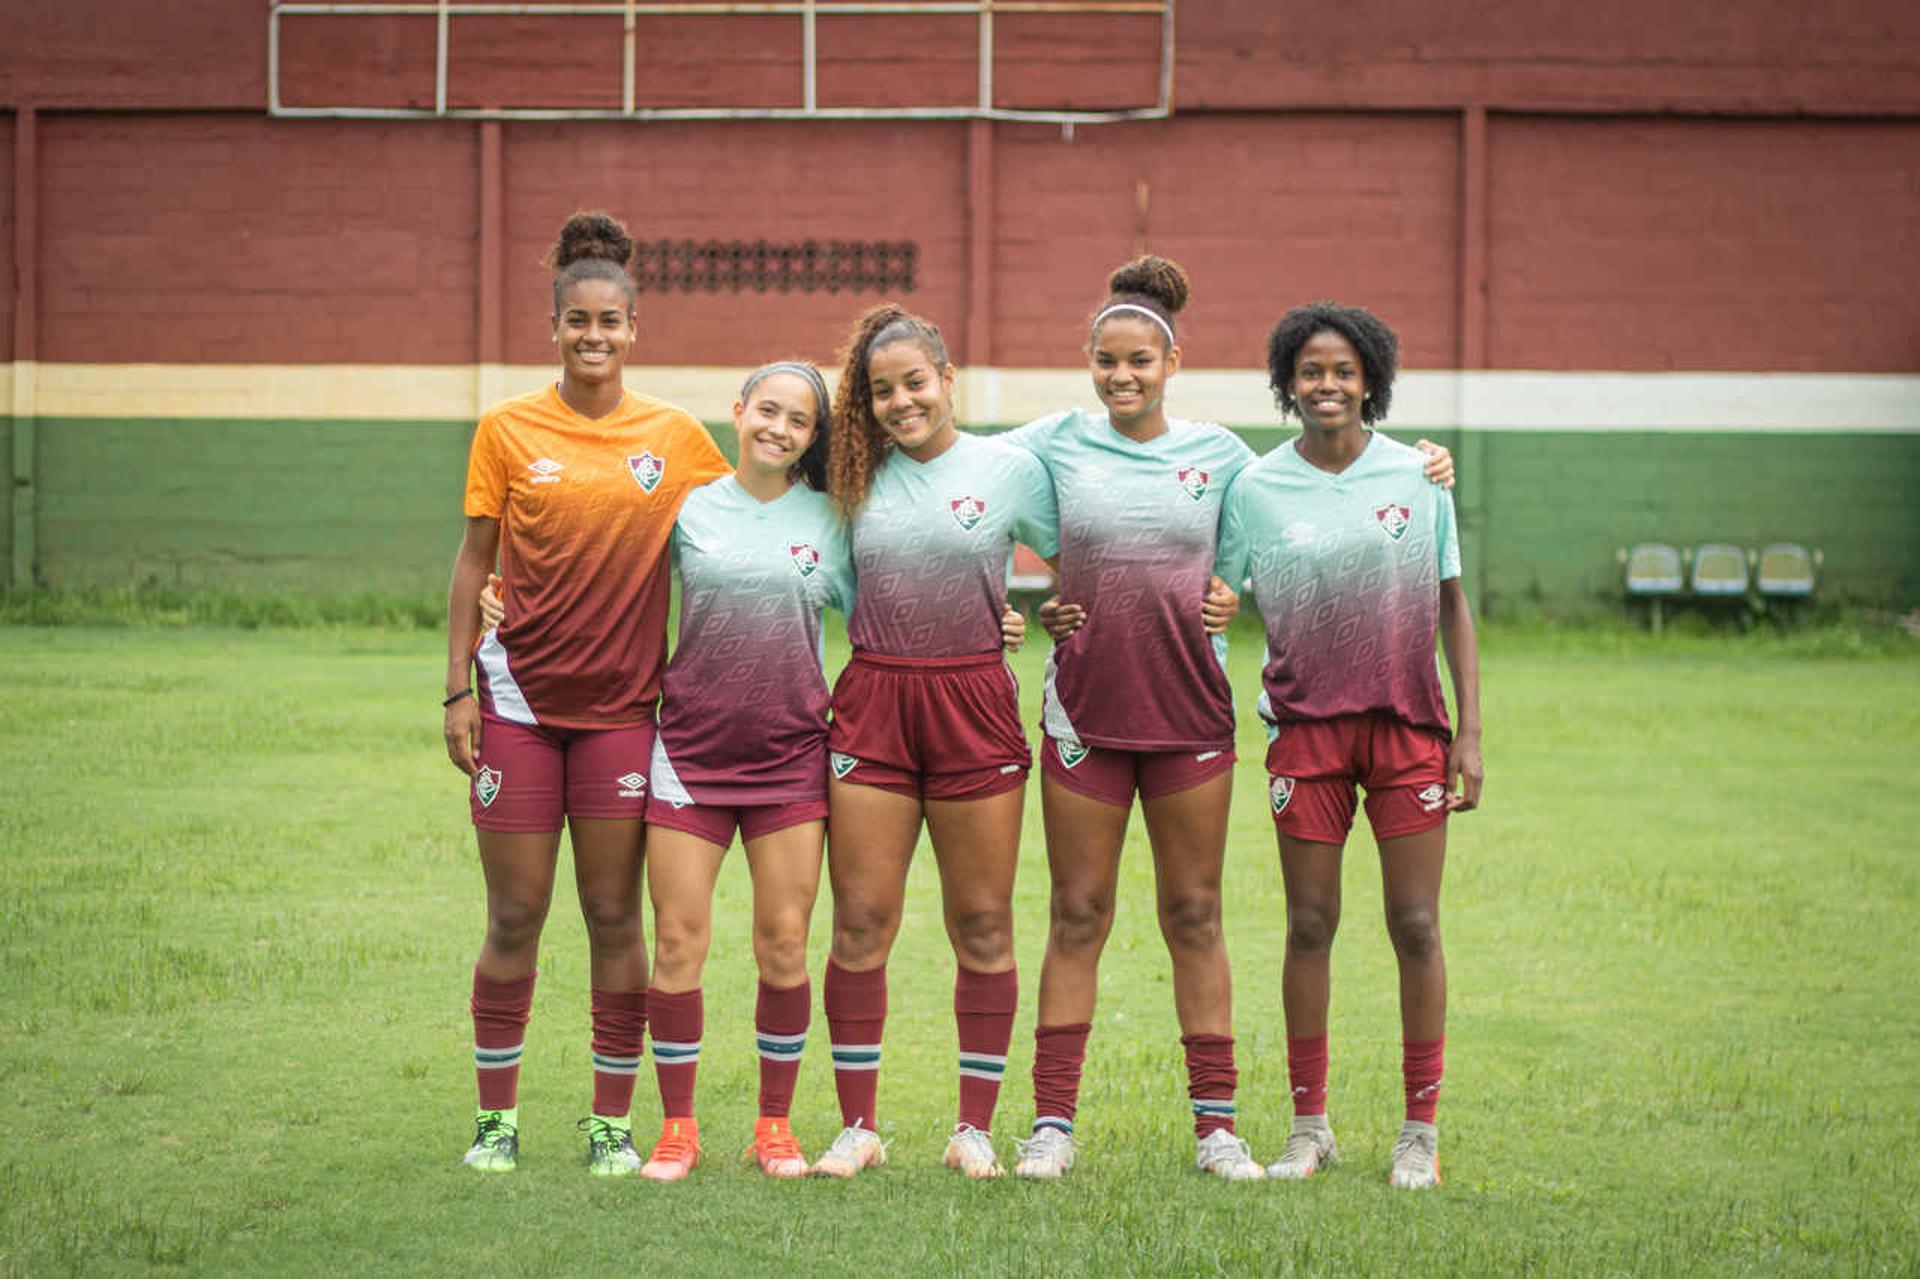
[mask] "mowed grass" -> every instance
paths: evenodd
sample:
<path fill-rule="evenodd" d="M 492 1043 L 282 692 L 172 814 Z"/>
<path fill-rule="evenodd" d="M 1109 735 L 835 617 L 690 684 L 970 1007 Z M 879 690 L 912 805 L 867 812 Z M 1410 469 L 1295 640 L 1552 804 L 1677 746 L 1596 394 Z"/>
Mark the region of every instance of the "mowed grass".
<path fill-rule="evenodd" d="M 1920 1267 L 1920 983 L 1913 977 L 1920 904 L 1913 753 L 1920 740 L 1920 657 L 1824 659 L 1761 644 L 1492 635 L 1486 643 L 1487 808 L 1456 822 L 1443 912 L 1452 986 L 1441 1191 L 1413 1196 L 1386 1188 L 1386 1155 L 1401 1116 L 1395 990 L 1371 842 L 1355 836 L 1335 968 L 1332 1110 L 1346 1162 L 1308 1184 L 1227 1185 L 1196 1175 L 1166 959 L 1153 922 L 1150 863 L 1136 816 L 1082 1100 L 1082 1165 L 1061 1184 L 965 1184 L 935 1166 L 954 1103 L 951 969 L 929 857 L 918 862 L 896 957 L 880 1106 L 892 1162 L 853 1183 L 769 1183 L 734 1161 L 750 1132 L 755 1084 L 746 874 L 737 854 L 723 873 L 700 1090 L 708 1162 L 678 1186 L 589 1180 L 580 1168 L 589 1071 L 583 928 L 564 878 L 549 926 L 523 1078 L 521 1172 L 487 1180 L 460 1167 L 473 1101 L 467 998 L 483 903 L 461 785 L 438 744 L 438 639 L 408 631 L 264 632 L 0 628 L 0 1082 L 10 1123 L 0 1151 L 0 1272 L 454 1274 L 838 1272 L 1064 1274 L 1913 1271 Z M 1256 725 L 1244 721 L 1225 914 L 1235 974 L 1242 1130 L 1262 1157 L 1276 1156 L 1290 1122 L 1278 988 L 1284 919 Z M 1047 875 L 1032 792 L 1017 909 L 1024 995 L 998 1127 L 1004 1152 L 1029 1121 L 1032 1003 L 1045 927 Z M 810 1152 L 838 1128 L 818 1010 L 794 1117 Z M 1235 643 L 1234 680 L 1246 702 L 1260 645 L 1250 630 Z M 649 1074 L 638 1091 L 636 1134 L 647 1139 L 659 1113 Z M 1029 702 L 1037 696 L 1044 640 L 1016 659 Z M 829 911 L 823 899 L 814 928 L 816 991 Z"/>

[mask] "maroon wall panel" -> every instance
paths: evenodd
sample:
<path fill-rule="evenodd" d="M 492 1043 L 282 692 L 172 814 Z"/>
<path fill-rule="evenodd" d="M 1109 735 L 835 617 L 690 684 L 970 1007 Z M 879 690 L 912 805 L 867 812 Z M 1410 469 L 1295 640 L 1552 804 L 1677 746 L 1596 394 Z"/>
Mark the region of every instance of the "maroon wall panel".
<path fill-rule="evenodd" d="M 41 118 L 41 360 L 107 362 L 467 363 L 473 358 L 475 325 L 476 147 L 471 123 L 273 122 L 262 118 L 66 116 Z"/>
<path fill-rule="evenodd" d="M 1133 253 L 1140 228 L 1136 183 L 1148 182 L 1145 240 L 1150 249 L 1180 261 L 1190 274 L 1195 296 L 1181 319 L 1187 360 L 1200 367 L 1243 367 L 1263 362 L 1265 334 L 1284 308 L 1323 296 L 1375 308 L 1399 330 L 1409 365 L 1449 366 L 1453 363 L 1459 202 L 1457 125 L 1448 117 L 1202 116 L 1081 130 L 1068 142 L 1057 127 L 1025 126 L 1003 129 L 998 144 L 994 362 L 1010 366 L 1055 366 L 1079 361 L 1087 316 L 1104 295 L 1107 272 Z"/>
<path fill-rule="evenodd" d="M 1478 102 L 1571 110 L 1590 108 L 1870 112 L 1920 109 L 1920 6 L 1909 0 L 1744 0 L 1737 4 L 1676 4 L 1668 0 L 1620 0 L 1604 5 L 1574 0 L 1348 0 L 1335 16 L 1266 0 L 1182 0 L 1178 7 L 1178 97 L 1184 107 L 1243 108 L 1285 106 L 1425 106 Z"/>
<path fill-rule="evenodd" d="M 265 0 L 183 0 L 138 4 L 118 0 L 7 0 L 0 21 L 0 104 L 34 103 L 43 107 L 172 108 L 261 108 L 266 103 L 268 4 Z"/>
<path fill-rule="evenodd" d="M 506 206 L 505 343 L 509 362 L 538 363 L 552 359 L 550 273 L 539 264 L 564 218 L 578 208 L 606 208 L 623 219 L 637 239 L 748 240 L 912 240 L 919 245 L 918 289 L 898 299 L 938 320 L 962 350 L 965 297 L 964 125 L 881 123 L 795 124 L 776 122 L 635 125 L 606 123 L 508 125 L 505 137 Z M 675 292 L 644 295 L 640 301 L 642 336 L 636 362 L 659 364 L 750 364 L 793 353 L 828 360 L 855 313 L 882 296 L 881 292 Z"/>
<path fill-rule="evenodd" d="M 0 361 L 11 361 L 14 357 L 13 343 L 17 280 L 14 259 L 15 118 L 11 115 L 0 115 Z M 0 416 L 12 412 L 9 406 L 0 406 Z"/>
<path fill-rule="evenodd" d="M 280 93 L 282 104 L 289 107 L 324 107 L 341 106 L 430 109 L 435 105 L 436 22 L 428 16 L 339 17 L 295 15 L 282 19 Z"/>
<path fill-rule="evenodd" d="M 1490 361 L 1496 368 L 1908 372 L 1920 370 L 1920 306 L 1913 289 L 1920 250 L 1920 123 L 1499 118 L 1491 122 Z"/>

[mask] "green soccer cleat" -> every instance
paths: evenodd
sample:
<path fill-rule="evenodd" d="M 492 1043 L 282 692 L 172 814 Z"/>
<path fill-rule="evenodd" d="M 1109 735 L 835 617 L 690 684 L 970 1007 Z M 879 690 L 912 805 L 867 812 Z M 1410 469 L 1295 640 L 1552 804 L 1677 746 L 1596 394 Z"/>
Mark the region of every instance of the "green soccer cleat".
<path fill-rule="evenodd" d="M 626 1117 L 614 1118 L 594 1115 L 580 1121 L 579 1127 L 586 1132 L 588 1140 L 587 1170 L 593 1176 L 625 1176 L 637 1173 L 643 1162 L 633 1145 L 630 1122 Z"/>
<path fill-rule="evenodd" d="M 517 1109 L 501 1110 L 479 1110 L 476 1117 L 476 1132 L 473 1143 L 463 1158 L 465 1165 L 480 1172 L 505 1173 L 514 1171 L 517 1165 Z"/>

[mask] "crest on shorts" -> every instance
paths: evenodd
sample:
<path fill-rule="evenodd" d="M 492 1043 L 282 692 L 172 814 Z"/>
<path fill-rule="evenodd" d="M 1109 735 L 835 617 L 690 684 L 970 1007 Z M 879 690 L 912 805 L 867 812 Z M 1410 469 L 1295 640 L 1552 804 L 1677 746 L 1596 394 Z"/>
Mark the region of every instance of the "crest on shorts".
<path fill-rule="evenodd" d="M 844 779 L 852 772 L 858 762 L 856 757 L 838 752 L 830 752 L 829 759 L 831 769 L 835 778 Z"/>
<path fill-rule="evenodd" d="M 1208 491 L 1210 477 L 1207 471 L 1197 467 L 1190 466 L 1180 468 L 1175 474 L 1180 487 L 1190 498 L 1196 501 L 1202 500 Z"/>
<path fill-rule="evenodd" d="M 618 786 L 618 796 L 622 798 L 639 798 L 644 796 L 648 778 L 644 775 L 637 772 L 630 772 L 615 779 Z"/>
<path fill-rule="evenodd" d="M 1058 757 L 1063 767 L 1071 770 L 1084 760 L 1090 752 L 1084 744 L 1056 739 L 1056 748 Z"/>
<path fill-rule="evenodd" d="M 1270 804 L 1273 812 L 1276 816 L 1284 811 L 1291 799 L 1295 788 L 1295 780 L 1289 777 L 1277 775 L 1271 779 L 1269 791 Z"/>
<path fill-rule="evenodd" d="M 482 766 L 474 776 L 473 788 L 476 797 L 484 809 L 489 807 L 499 793 L 503 776 L 501 772 L 488 766 Z"/>
<path fill-rule="evenodd" d="M 950 499 L 949 506 L 952 516 L 962 529 L 970 532 L 982 521 L 987 505 L 985 500 L 969 495 Z"/>
<path fill-rule="evenodd" d="M 1444 804 L 1447 797 L 1447 791 L 1445 786 L 1438 783 L 1429 785 L 1418 792 L 1416 797 L 1426 812 L 1435 812 Z"/>
<path fill-rule="evenodd" d="M 644 451 L 640 454 L 628 456 L 626 462 L 635 481 L 646 493 L 653 493 L 664 475 L 665 461 L 650 451 Z"/>
<path fill-rule="evenodd" d="M 1388 503 L 1375 509 L 1374 515 L 1381 528 L 1391 540 L 1397 541 L 1401 539 L 1410 525 L 1411 512 L 1409 507 L 1393 503 Z"/>
<path fill-rule="evenodd" d="M 817 549 L 809 543 L 791 543 L 788 548 L 792 562 L 796 570 L 803 578 L 811 576 L 818 568 L 821 558 Z"/>

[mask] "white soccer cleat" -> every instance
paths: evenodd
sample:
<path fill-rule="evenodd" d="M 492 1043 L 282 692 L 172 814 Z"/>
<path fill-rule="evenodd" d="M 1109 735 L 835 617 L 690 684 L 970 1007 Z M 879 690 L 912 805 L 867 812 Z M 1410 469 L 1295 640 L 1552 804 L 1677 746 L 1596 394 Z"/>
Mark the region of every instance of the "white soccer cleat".
<path fill-rule="evenodd" d="M 943 1155 L 944 1165 L 961 1173 L 970 1179 L 989 1179 L 1001 1176 L 1005 1173 L 992 1147 L 990 1133 L 968 1124 L 959 1124 L 950 1140 Z"/>
<path fill-rule="evenodd" d="M 1392 1154 L 1392 1169 L 1389 1180 L 1391 1187 L 1413 1189 L 1431 1188 L 1441 1183 L 1438 1161 L 1438 1134 L 1435 1125 L 1409 1120 L 1404 1122 Z"/>
<path fill-rule="evenodd" d="M 1017 1143 L 1018 1161 L 1013 1172 L 1018 1177 L 1038 1179 L 1058 1179 L 1074 1165 L 1077 1152 L 1077 1145 L 1072 1135 L 1056 1127 L 1045 1126 L 1035 1130 L 1031 1137 Z"/>
<path fill-rule="evenodd" d="M 1280 1158 L 1266 1167 L 1267 1177 L 1277 1179 L 1303 1180 L 1337 1163 L 1337 1147 L 1332 1129 L 1323 1116 L 1295 1117 L 1292 1132 Z"/>
<path fill-rule="evenodd" d="M 1264 1179 L 1267 1170 L 1252 1157 L 1247 1142 L 1237 1137 L 1232 1131 L 1223 1128 L 1214 1130 L 1197 1143 L 1196 1166 L 1202 1172 L 1233 1181 L 1247 1181 Z"/>
<path fill-rule="evenodd" d="M 855 1126 L 844 1128 L 840 1133 L 809 1169 L 811 1175 L 849 1179 L 865 1168 L 884 1164 L 886 1160 L 885 1143 L 871 1130 Z"/>

